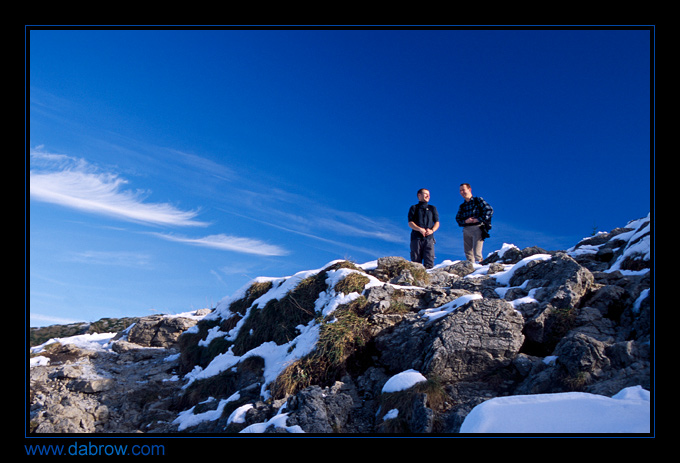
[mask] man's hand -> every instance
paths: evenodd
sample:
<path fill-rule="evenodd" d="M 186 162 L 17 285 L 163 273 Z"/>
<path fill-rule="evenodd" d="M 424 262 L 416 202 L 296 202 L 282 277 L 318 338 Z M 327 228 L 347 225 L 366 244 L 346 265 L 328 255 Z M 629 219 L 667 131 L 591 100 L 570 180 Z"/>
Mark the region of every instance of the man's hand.
<path fill-rule="evenodd" d="M 409 227 L 415 231 L 419 233 L 424 237 L 426 237 L 434 234 L 435 232 L 439 227 L 439 222 L 435 223 L 435 225 L 432 229 L 428 229 L 421 227 L 417 225 L 413 222 L 409 222 Z"/>
<path fill-rule="evenodd" d="M 475 218 L 473 217 L 471 217 L 467 219 L 466 218 L 465 223 L 478 223 L 479 221 Z"/>

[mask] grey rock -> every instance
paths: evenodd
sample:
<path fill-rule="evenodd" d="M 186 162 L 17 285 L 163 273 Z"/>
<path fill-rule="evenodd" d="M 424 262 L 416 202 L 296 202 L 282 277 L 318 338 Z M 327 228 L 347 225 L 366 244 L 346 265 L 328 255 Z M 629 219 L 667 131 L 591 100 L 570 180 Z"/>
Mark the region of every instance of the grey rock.
<path fill-rule="evenodd" d="M 142 318 L 130 328 L 128 336 L 129 341 L 136 344 L 147 347 L 170 347 L 175 345 L 179 337 L 182 333 L 196 324 L 195 320 L 183 317 L 166 317 L 161 315 Z"/>
<path fill-rule="evenodd" d="M 450 314 L 432 323 L 422 319 L 402 323 L 390 331 L 378 336 L 376 343 L 382 354 L 381 359 L 391 370 L 400 371 L 415 369 L 427 375 L 433 375 L 445 381 L 454 381 L 467 380 L 488 374 L 493 370 L 508 365 L 521 348 L 524 338 L 522 333 L 523 317 L 507 302 L 499 299 L 491 300 L 482 299 L 469 302 Z"/>

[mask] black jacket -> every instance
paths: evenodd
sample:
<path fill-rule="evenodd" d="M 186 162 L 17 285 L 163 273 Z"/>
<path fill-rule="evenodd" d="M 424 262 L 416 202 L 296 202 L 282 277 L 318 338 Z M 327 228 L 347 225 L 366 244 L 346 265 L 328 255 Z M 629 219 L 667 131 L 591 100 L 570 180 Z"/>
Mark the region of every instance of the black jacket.
<path fill-rule="evenodd" d="M 428 229 L 432 229 L 435 223 L 439 222 L 439 216 L 436 207 L 424 202 L 419 202 L 419 203 L 411 206 L 408 213 L 408 221 L 412 222 L 421 227 Z M 418 232 L 412 229 L 411 234 L 411 239 L 423 239 L 424 237 Z"/>

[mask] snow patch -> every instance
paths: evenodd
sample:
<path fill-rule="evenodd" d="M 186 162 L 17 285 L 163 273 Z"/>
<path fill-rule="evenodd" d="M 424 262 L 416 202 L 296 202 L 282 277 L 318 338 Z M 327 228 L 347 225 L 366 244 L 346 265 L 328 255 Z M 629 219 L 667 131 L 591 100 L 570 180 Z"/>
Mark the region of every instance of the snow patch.
<path fill-rule="evenodd" d="M 460 429 L 460 433 L 560 433 L 650 433 L 650 393 L 639 386 L 623 389 L 612 398 L 594 394 L 575 392 L 497 397 L 478 405 L 467 415 Z"/>
<path fill-rule="evenodd" d="M 421 373 L 413 369 L 409 369 L 393 376 L 386 382 L 382 389 L 382 393 L 391 393 L 406 390 L 419 383 L 427 380 Z"/>
<path fill-rule="evenodd" d="M 429 309 L 423 309 L 420 313 L 430 321 L 438 319 L 445 316 L 465 304 L 473 300 L 482 299 L 482 295 L 477 293 L 466 295 L 460 297 L 437 308 Z"/>

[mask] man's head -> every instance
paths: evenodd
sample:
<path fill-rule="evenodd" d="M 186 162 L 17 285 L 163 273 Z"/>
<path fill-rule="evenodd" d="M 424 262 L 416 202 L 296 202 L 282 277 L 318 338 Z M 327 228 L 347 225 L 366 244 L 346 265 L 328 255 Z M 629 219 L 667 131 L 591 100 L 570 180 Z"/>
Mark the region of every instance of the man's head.
<path fill-rule="evenodd" d="M 417 196 L 419 200 L 419 201 L 428 202 L 430 198 L 430 194 L 429 190 L 423 188 L 419 190 L 418 189 Z"/>
<path fill-rule="evenodd" d="M 469 184 L 467 183 L 462 183 L 459 190 L 462 197 L 467 201 L 469 201 L 472 197 L 471 188 Z"/>

